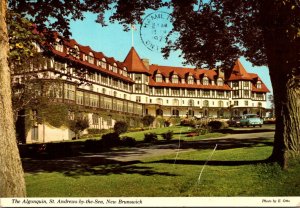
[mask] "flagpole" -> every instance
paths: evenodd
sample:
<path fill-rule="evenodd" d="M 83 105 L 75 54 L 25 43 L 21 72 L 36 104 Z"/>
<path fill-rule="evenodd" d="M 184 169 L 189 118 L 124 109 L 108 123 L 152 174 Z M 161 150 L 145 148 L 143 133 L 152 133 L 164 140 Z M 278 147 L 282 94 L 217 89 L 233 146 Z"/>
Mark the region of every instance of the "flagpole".
<path fill-rule="evenodd" d="M 134 38 L 133 35 L 134 37 L 133 30 L 133 25 L 131 25 L 131 29 L 132 37 L 132 47 L 134 47 Z"/>

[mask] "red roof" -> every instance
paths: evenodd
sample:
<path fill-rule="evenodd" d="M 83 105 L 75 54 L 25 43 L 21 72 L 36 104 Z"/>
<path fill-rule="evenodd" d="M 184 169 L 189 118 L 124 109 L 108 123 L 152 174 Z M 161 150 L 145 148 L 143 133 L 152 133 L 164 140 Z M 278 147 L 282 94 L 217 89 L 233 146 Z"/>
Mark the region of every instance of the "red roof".
<path fill-rule="evenodd" d="M 159 73 L 166 77 L 170 77 L 174 74 L 178 75 L 182 79 L 186 79 L 187 75 L 192 75 L 195 79 L 200 80 L 205 76 L 211 80 L 216 80 L 218 75 L 216 70 L 201 69 L 169 66 L 151 65 L 147 68 L 139 56 L 134 47 L 131 48 L 124 61 L 124 62 L 117 61 L 112 57 L 106 57 L 102 52 L 98 52 L 94 51 L 88 46 L 83 46 L 79 44 L 73 39 L 68 41 L 64 39 L 63 44 L 67 46 L 73 48 L 76 44 L 79 48 L 80 52 L 88 55 L 91 51 L 93 54 L 95 59 L 100 60 L 105 58 L 107 62 L 112 65 L 116 63 L 119 68 L 127 67 L 128 72 L 140 73 L 144 73 L 150 75 L 150 79 L 149 86 L 155 86 L 181 88 L 213 89 L 218 90 L 232 90 L 225 82 L 223 86 L 211 85 L 213 84 L 205 85 L 196 83 L 192 84 L 183 83 L 172 83 L 171 80 L 167 84 L 165 81 L 159 82 L 159 83 L 155 81 L 155 74 Z M 252 82 L 252 92 L 269 92 L 269 90 L 261 80 L 257 74 L 247 72 L 238 59 L 230 72 L 229 77 L 226 81 L 243 80 L 248 80 Z M 133 83 L 133 80 L 118 73 L 113 72 L 96 65 L 97 64 L 90 64 L 89 62 L 78 59 L 66 53 L 65 49 L 64 52 L 59 52 L 52 48 L 52 52 L 56 55 L 68 59 L 102 72 L 111 76 L 119 78 L 125 81 Z M 257 81 L 261 81 L 261 88 L 257 89 Z"/>
<path fill-rule="evenodd" d="M 123 63 L 127 68 L 129 73 L 130 72 L 143 73 L 150 74 L 148 70 L 134 48 L 135 47 L 131 47 L 131 48 L 125 59 Z"/>
<path fill-rule="evenodd" d="M 154 65 L 150 65 L 149 70 L 152 75 L 150 78 L 149 86 L 154 86 L 169 87 L 180 88 L 178 87 L 187 88 L 207 89 L 224 90 L 231 90 L 231 89 L 225 82 L 223 86 L 211 85 L 212 84 L 207 85 L 197 84 L 198 83 L 191 84 L 183 83 L 185 84 L 179 83 L 171 83 L 173 82 L 166 83 L 165 81 L 161 82 L 156 82 L 155 79 L 154 75 L 158 73 L 160 73 L 165 77 L 171 77 L 171 75 L 176 74 L 181 78 L 184 79 L 186 78 L 186 75 L 191 75 L 197 79 L 201 79 L 204 75 L 205 74 L 210 80 L 214 80 L 215 76 L 217 76 L 217 74 L 215 70 L 200 69 L 190 68 L 178 67 L 166 66 Z"/>
<path fill-rule="evenodd" d="M 64 58 L 68 59 L 83 65 L 93 69 L 101 72 L 105 74 L 107 74 L 113 77 L 116 77 L 128 82 L 133 83 L 133 80 L 131 78 L 123 76 L 123 75 L 107 70 L 109 69 L 104 69 L 99 66 L 97 66 L 94 64 L 90 64 L 89 62 L 85 61 L 83 61 L 65 53 L 57 51 L 58 50 L 52 50 L 53 53 L 58 56 Z"/>
<path fill-rule="evenodd" d="M 252 80 L 252 79 L 243 66 L 238 59 L 235 63 L 235 64 L 228 79 L 228 81 L 241 80 Z"/>

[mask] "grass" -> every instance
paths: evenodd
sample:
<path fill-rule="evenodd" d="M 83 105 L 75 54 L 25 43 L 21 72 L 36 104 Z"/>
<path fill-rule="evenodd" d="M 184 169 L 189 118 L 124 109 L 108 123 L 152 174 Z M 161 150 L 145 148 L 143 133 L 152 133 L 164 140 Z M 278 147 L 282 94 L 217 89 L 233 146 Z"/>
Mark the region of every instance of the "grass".
<path fill-rule="evenodd" d="M 187 136 L 187 134 L 191 132 L 194 128 L 186 126 L 171 126 L 169 127 L 165 127 L 152 129 L 136 132 L 130 132 L 122 134 L 121 136 L 127 136 L 132 137 L 136 139 L 136 141 L 143 141 L 145 132 L 146 133 L 155 133 L 158 135 L 158 139 L 161 140 L 163 139 L 161 135 L 169 131 L 173 131 L 173 140 L 182 140 L 191 141 L 203 139 L 208 138 L 214 138 L 226 135 L 227 134 L 215 132 L 206 134 L 207 135 L 202 135 L 190 137 Z"/>
<path fill-rule="evenodd" d="M 264 143 L 265 145 L 259 144 L 250 147 L 244 148 L 217 149 L 212 158 L 205 167 L 199 185 L 197 180 L 200 172 L 206 160 L 211 153 L 213 149 L 205 150 L 195 149 L 191 151 L 180 152 L 177 159 L 176 164 L 174 164 L 174 160 L 176 153 L 168 155 L 154 157 L 132 163 L 124 163 L 108 160 L 102 160 L 98 158 L 94 161 L 88 161 L 77 163 L 72 162 L 72 167 L 66 165 L 57 161 L 52 161 L 58 166 L 51 168 L 48 164 L 45 169 L 40 165 L 36 163 L 36 169 L 32 164 L 28 164 L 32 170 L 26 170 L 26 176 L 27 192 L 29 197 L 110 197 L 131 196 L 140 197 L 170 196 L 174 197 L 193 196 L 300 196 L 300 182 L 299 178 L 300 166 L 300 162 L 296 163 L 290 169 L 283 171 L 277 165 L 271 164 L 266 164 L 261 161 L 267 158 L 271 153 L 273 147 Z M 40 161 L 42 165 L 50 161 Z"/>

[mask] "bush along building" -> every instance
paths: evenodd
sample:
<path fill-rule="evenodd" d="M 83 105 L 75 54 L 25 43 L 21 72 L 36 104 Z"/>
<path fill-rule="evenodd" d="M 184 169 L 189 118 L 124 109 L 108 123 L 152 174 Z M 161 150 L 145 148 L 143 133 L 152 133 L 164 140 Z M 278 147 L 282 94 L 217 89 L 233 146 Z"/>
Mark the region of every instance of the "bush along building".
<path fill-rule="evenodd" d="M 38 50 L 45 55 L 42 63 L 31 65 L 26 72 L 12 74 L 13 82 L 23 84 L 25 75 L 30 74 L 36 80 L 42 80 L 44 91 L 37 90 L 36 94 L 40 94 L 48 99 L 33 102 L 23 110 L 19 112 L 17 123 L 17 134 L 21 142 L 28 143 L 70 140 L 76 135 L 69 129 L 69 122 L 80 118 L 89 120 L 89 130 L 95 133 L 102 129 L 112 128 L 115 122 L 119 120 L 124 120 L 131 126 L 139 126 L 141 118 L 145 115 L 151 115 L 166 120 L 176 117 L 183 118 L 213 118 L 218 119 L 241 115 L 247 113 L 254 113 L 264 117 L 266 106 L 266 95 L 269 91 L 257 74 L 248 73 L 238 60 L 233 68 L 223 71 L 215 69 L 201 69 L 165 66 L 150 64 L 149 59 L 141 59 L 133 46 L 122 63 L 111 57 L 107 57 L 103 53 L 94 51 L 90 47 L 80 45 L 74 40 L 67 41 L 57 38 L 56 42 L 46 54 L 38 45 Z"/>

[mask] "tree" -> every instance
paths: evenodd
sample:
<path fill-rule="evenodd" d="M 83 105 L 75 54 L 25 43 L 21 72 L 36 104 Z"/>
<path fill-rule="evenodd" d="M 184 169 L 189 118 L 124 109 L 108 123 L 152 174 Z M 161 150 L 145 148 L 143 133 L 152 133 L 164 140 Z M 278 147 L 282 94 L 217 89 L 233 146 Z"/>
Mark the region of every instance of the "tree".
<path fill-rule="evenodd" d="M 127 122 L 123 121 L 117 121 L 114 125 L 114 132 L 118 134 L 119 135 L 123 133 L 127 132 L 128 126 Z"/>
<path fill-rule="evenodd" d="M 142 120 L 143 125 L 148 126 L 146 127 L 150 127 L 150 125 L 154 122 L 155 118 L 154 116 L 150 115 L 146 115 L 142 118 L 141 122 Z"/>
<path fill-rule="evenodd" d="M 294 0 L 214 0 L 204 1 L 200 0 L 198 3 L 194 0 L 184 1 L 176 0 L 172 0 L 171 5 L 174 9 L 172 14 L 174 27 L 171 33 L 179 33 L 179 38 L 175 40 L 168 38 L 168 46 L 163 50 L 166 57 L 173 50 L 183 50 L 183 56 L 187 63 L 194 64 L 199 67 L 222 67 L 225 73 L 231 69 L 235 60 L 242 55 L 254 64 L 259 66 L 266 65 L 269 67 L 274 94 L 276 122 L 276 128 L 274 142 L 273 152 L 269 159 L 279 163 L 283 167 L 287 167 L 287 163 L 290 158 L 299 158 L 300 154 L 300 104 L 299 100 L 300 92 L 299 86 L 300 74 L 300 5 Z"/>
<path fill-rule="evenodd" d="M 75 134 L 75 139 L 78 139 L 80 135 L 80 133 L 89 127 L 89 123 L 88 119 L 87 119 L 83 117 L 79 116 L 74 119 L 75 120 L 70 120 L 69 122 L 69 126 L 70 130 L 74 132 Z"/>

